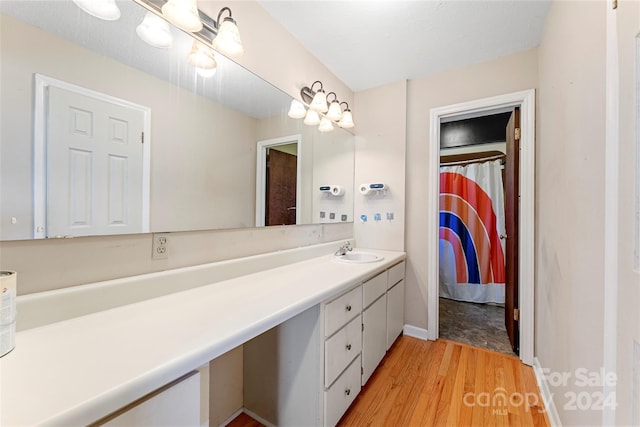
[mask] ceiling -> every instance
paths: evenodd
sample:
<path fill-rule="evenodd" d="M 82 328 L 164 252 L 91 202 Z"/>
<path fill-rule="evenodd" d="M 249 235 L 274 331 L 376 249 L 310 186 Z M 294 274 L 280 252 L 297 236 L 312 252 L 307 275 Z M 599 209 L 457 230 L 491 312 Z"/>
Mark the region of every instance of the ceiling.
<path fill-rule="evenodd" d="M 457 0 L 315 1 L 282 1 L 258 0 L 264 8 L 354 92 L 405 79 L 414 79 L 480 62 L 539 46 L 550 0 Z"/>

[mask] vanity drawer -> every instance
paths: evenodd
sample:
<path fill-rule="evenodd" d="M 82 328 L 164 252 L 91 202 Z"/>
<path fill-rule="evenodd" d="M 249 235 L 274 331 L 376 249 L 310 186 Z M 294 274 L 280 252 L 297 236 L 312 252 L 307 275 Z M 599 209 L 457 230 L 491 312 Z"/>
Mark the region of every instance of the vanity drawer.
<path fill-rule="evenodd" d="M 325 305 L 325 338 L 331 335 L 361 312 L 362 310 L 362 286 L 358 286 L 358 287 Z"/>
<path fill-rule="evenodd" d="M 328 387 L 340 374 L 351 361 L 360 353 L 362 345 L 362 327 L 360 314 L 357 317 L 325 342 L 325 387 Z"/>
<path fill-rule="evenodd" d="M 363 291 L 363 307 L 366 308 L 377 299 L 386 292 L 388 286 L 387 273 L 386 271 L 367 281 L 362 285 Z"/>
<path fill-rule="evenodd" d="M 360 365 L 361 367 L 360 357 L 358 356 L 347 369 L 325 393 L 325 426 L 335 426 L 345 412 L 354 400 L 361 390 L 360 379 Z"/>
<path fill-rule="evenodd" d="M 405 261 L 404 261 L 394 266 L 388 270 L 388 283 L 387 288 L 389 289 L 405 277 Z"/>

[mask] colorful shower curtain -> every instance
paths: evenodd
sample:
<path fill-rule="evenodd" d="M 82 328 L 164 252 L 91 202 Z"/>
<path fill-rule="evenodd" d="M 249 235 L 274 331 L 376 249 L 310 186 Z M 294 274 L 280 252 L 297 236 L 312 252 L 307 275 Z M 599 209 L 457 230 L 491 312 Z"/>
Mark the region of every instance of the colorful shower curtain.
<path fill-rule="evenodd" d="M 440 168 L 440 228 L 439 233 L 440 275 L 440 296 L 457 300 L 481 303 L 504 303 L 505 295 L 505 253 L 504 240 L 500 239 L 500 234 L 505 234 L 504 205 L 504 192 L 502 178 L 502 166 L 500 160 L 495 160 L 461 166 L 445 166 Z"/>

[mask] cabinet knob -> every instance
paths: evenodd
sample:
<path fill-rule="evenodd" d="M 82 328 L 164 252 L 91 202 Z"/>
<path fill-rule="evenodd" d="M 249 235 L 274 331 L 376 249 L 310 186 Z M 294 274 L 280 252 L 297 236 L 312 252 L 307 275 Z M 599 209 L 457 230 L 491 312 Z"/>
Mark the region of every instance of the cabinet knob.
<path fill-rule="evenodd" d="M 350 351 L 352 347 L 351 344 L 347 344 L 346 346 L 346 350 L 349 351 Z"/>
<path fill-rule="evenodd" d="M 352 307 L 351 305 L 347 305 L 346 307 L 346 311 L 350 312 L 352 308 Z"/>
<path fill-rule="evenodd" d="M 345 391 L 345 393 L 348 397 L 350 394 L 350 390 L 348 387 Z"/>

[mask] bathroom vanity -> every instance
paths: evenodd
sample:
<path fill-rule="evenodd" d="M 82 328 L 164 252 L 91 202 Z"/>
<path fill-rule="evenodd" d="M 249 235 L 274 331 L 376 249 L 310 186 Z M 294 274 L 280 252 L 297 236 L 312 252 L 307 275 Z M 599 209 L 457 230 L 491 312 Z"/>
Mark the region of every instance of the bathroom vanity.
<path fill-rule="evenodd" d="M 18 302 L 19 317 L 30 329 L 19 328 L 15 350 L 0 360 L 0 425 L 85 425 L 93 423 L 112 425 L 153 423 L 153 415 L 182 416 L 178 423 L 198 425 L 200 390 L 197 369 L 234 348 L 244 344 L 244 409 L 263 420 L 276 425 L 335 425 L 402 329 L 404 252 L 372 251 L 384 259 L 370 263 L 340 263 L 332 254 L 337 244 L 332 243 L 157 273 L 21 297 Z M 82 301 L 92 301 L 88 310 Z"/>

